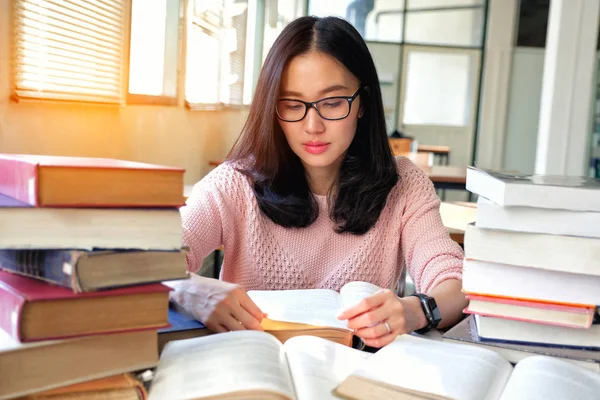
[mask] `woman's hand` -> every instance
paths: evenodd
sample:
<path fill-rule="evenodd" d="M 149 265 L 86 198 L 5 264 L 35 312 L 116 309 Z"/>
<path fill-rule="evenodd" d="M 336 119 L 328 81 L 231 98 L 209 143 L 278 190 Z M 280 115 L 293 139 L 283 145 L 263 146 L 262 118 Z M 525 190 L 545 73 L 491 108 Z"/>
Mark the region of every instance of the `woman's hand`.
<path fill-rule="evenodd" d="M 236 330 L 262 330 L 260 323 L 265 315 L 240 286 L 215 279 L 193 275 L 188 279 L 170 285 L 174 289 L 171 293 L 170 298 L 198 320 L 202 322 L 211 330 L 218 332 L 224 332 Z"/>
<path fill-rule="evenodd" d="M 364 299 L 354 306 L 342 311 L 336 318 L 343 320 L 348 320 L 348 327 L 354 330 L 354 334 L 362 339 L 365 345 L 380 348 L 392 342 L 397 335 L 414 331 L 427 325 L 427 321 L 417 297 L 398 298 L 394 292 L 388 289 L 383 289 Z"/>

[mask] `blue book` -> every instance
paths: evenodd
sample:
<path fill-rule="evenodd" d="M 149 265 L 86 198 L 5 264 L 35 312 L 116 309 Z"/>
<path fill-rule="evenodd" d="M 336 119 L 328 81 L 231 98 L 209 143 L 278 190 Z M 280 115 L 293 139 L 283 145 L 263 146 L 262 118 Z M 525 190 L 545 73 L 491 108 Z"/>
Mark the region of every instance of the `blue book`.
<path fill-rule="evenodd" d="M 169 342 L 175 340 L 180 340 L 203 336 L 213 333 L 202 323 L 198 321 L 192 316 L 182 311 L 178 310 L 172 305 L 170 305 L 168 313 L 168 318 L 170 327 L 164 328 L 158 330 L 158 336 L 159 352 L 162 352 L 163 347 Z"/>
<path fill-rule="evenodd" d="M 65 250 L 22 250 L 0 249 L 0 269 L 4 270 L 72 289 L 75 292 L 85 292 L 186 278 L 187 274 L 186 269 L 185 250 L 177 251 L 101 251 Z"/>

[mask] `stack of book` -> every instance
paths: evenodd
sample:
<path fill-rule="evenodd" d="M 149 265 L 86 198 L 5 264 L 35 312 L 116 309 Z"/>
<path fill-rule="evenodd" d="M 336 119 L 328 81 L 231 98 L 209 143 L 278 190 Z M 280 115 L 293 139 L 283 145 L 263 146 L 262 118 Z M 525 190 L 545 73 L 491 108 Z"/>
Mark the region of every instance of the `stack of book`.
<path fill-rule="evenodd" d="M 468 226 L 464 237 L 465 255 L 463 275 L 463 289 L 471 303 L 465 312 L 473 315 L 454 330 L 446 333 L 445 340 L 472 341 L 497 349 L 517 361 L 531 353 L 540 353 L 568 359 L 600 371 L 600 326 L 596 307 L 600 302 L 600 181 L 591 178 L 501 174 L 469 167 L 467 173 L 467 190 L 479 195 L 475 223 Z M 474 330 L 478 339 L 467 339 Z"/>
<path fill-rule="evenodd" d="M 168 326 L 168 288 L 159 282 L 186 278 L 185 251 L 182 247 L 182 227 L 178 208 L 183 202 L 183 169 L 107 159 L 20 155 L 0 155 L 0 320 L 0 400 L 47 391 L 40 398 L 72 393 L 100 393 L 105 389 L 123 390 L 138 398 L 141 389 L 122 373 L 154 367 L 158 360 L 157 329 Z"/>

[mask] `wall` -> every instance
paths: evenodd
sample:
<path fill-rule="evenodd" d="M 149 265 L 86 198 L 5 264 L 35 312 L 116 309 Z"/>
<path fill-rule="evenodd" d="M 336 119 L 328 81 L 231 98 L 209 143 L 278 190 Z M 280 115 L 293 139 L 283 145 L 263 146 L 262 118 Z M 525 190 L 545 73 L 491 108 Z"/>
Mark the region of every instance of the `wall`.
<path fill-rule="evenodd" d="M 0 0 L 0 153 L 29 153 L 80 156 L 109 157 L 175 166 L 186 168 L 185 183 L 192 184 L 202 178 L 210 169 L 207 161 L 223 158 L 237 137 L 247 114 L 247 110 L 209 111 L 191 111 L 177 106 L 129 106 L 121 107 L 33 101 L 14 102 L 9 98 L 11 94 L 11 24 L 10 17 L 12 0 Z"/>
<path fill-rule="evenodd" d="M 509 90 L 509 96 L 505 138 L 504 145 L 504 154 L 502 168 L 506 170 L 530 173 L 534 172 L 538 131 L 539 115 L 544 63 L 544 49 L 517 47 L 513 53 L 511 80 Z"/>

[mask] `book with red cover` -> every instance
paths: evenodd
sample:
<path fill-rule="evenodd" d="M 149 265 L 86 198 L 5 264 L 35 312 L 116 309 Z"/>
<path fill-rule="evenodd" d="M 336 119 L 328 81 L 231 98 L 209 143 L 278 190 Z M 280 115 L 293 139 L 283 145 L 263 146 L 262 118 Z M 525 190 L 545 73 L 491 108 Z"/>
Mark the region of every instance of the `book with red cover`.
<path fill-rule="evenodd" d="M 469 300 L 469 305 L 463 311 L 464 313 L 529 322 L 566 327 L 588 329 L 592 324 L 596 311 L 596 305 L 572 305 L 516 299 L 488 296 L 473 294 L 467 294 L 466 298 Z"/>
<path fill-rule="evenodd" d="M 168 326 L 168 296 L 169 288 L 161 284 L 153 284 L 87 293 L 75 293 L 69 289 L 8 272 L 0 271 L 0 328 L 6 331 L 11 337 L 22 342 L 34 341 L 127 331 L 164 328 Z"/>
<path fill-rule="evenodd" d="M 0 193 L 35 207 L 180 207 L 184 202 L 183 194 L 184 186 L 183 181 L 184 169 L 115 159 L 32 155 L 0 154 Z"/>

